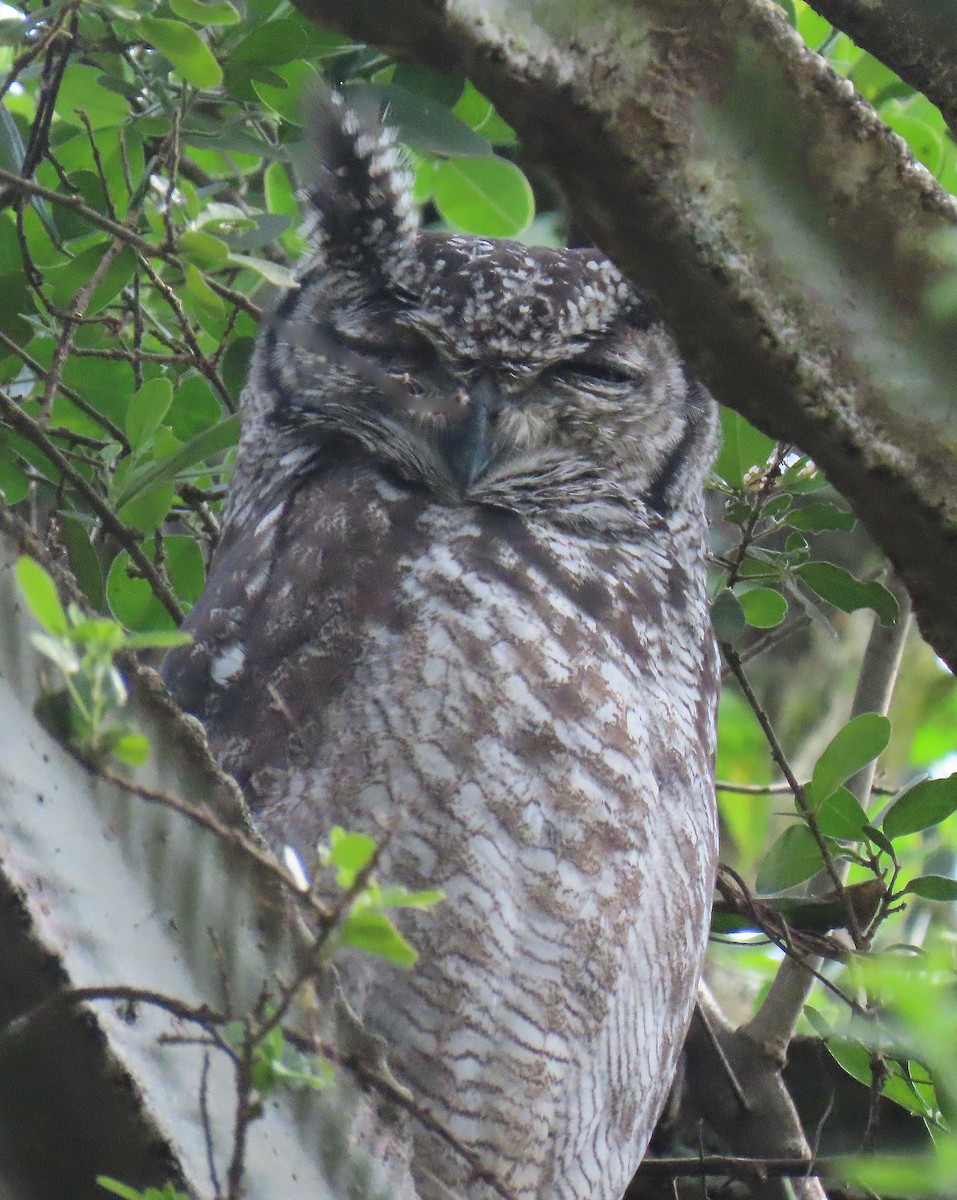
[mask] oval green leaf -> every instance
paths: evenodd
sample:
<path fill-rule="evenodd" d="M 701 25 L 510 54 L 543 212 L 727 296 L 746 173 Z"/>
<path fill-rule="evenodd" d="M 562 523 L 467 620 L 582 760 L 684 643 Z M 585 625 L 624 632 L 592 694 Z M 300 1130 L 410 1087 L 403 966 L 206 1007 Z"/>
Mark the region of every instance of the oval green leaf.
<path fill-rule="evenodd" d="M 180 21 L 144 16 L 137 23 L 137 29 L 144 40 L 165 55 L 179 75 L 187 82 L 199 88 L 216 88 L 222 83 L 222 70 L 206 43 L 194 29 Z"/>
<path fill-rule="evenodd" d="M 118 513 L 120 520 L 125 524 L 144 534 L 152 534 L 162 525 L 172 505 L 174 494 L 173 483 L 162 483 L 141 493 L 121 508 Z"/>
<path fill-rule="evenodd" d="M 894 624 L 899 617 L 899 606 L 893 594 L 877 581 L 861 582 L 843 568 L 828 562 L 807 562 L 798 569 L 799 576 L 814 591 L 828 602 L 847 614 L 866 607 L 872 609 L 884 625 Z"/>
<path fill-rule="evenodd" d="M 789 826 L 771 846 L 757 874 L 756 889 L 763 894 L 775 893 L 792 887 L 816 874 L 823 866 L 820 850 L 807 825 L 802 822 Z"/>
<path fill-rule="evenodd" d="M 229 253 L 229 248 L 225 242 L 204 230 L 196 229 L 186 231 L 179 237 L 179 244 L 182 251 L 187 258 L 201 266 L 207 266 L 225 261 Z"/>
<path fill-rule="evenodd" d="M 887 717 L 876 713 L 864 713 L 848 722 L 834 737 L 818 760 L 813 770 L 811 787 L 813 794 L 812 806 L 821 805 L 842 784 L 859 770 L 879 756 L 887 746 L 890 736 L 891 724 Z"/>
<path fill-rule="evenodd" d="M 56 100 L 56 112 L 59 117 L 70 124 L 83 126 L 76 112 L 78 108 L 86 113 L 94 130 L 122 124 L 130 115 L 129 104 L 122 94 L 102 86 L 103 69 L 74 62 L 67 67 L 60 84 Z"/>
<path fill-rule="evenodd" d="M 715 635 L 720 641 L 733 644 L 744 631 L 746 624 L 745 614 L 740 600 L 730 589 L 724 588 L 715 598 L 711 605 L 711 618 Z"/>
<path fill-rule="evenodd" d="M 950 902 L 957 901 L 957 880 L 949 877 L 937 875 L 927 875 L 914 878 L 904 887 L 903 891 L 930 900 L 944 902 Z"/>
<path fill-rule="evenodd" d="M 108 602 L 113 615 L 128 628 L 137 632 L 147 632 L 175 628 L 175 623 L 163 605 L 155 596 L 148 581 L 129 575 L 130 557 L 125 549 L 115 557 L 108 574 L 106 588 Z M 187 608 L 197 599 L 202 590 L 204 579 L 204 564 L 201 550 L 193 538 L 183 535 L 174 535 L 164 539 L 163 543 L 168 574 L 178 597 Z M 151 541 L 144 544 L 145 553 L 151 555 Z"/>
<path fill-rule="evenodd" d="M 405 967 L 412 967 L 419 956 L 387 917 L 380 913 L 365 911 L 348 915 L 340 926 L 339 937 L 342 945 L 386 959 Z"/>
<path fill-rule="evenodd" d="M 205 3 L 200 0 L 170 0 L 170 7 L 177 16 L 201 26 L 225 25 L 234 24 L 240 21 L 239 13 L 228 0 L 217 0 L 211 3 Z"/>
<path fill-rule="evenodd" d="M 819 804 L 815 804 L 813 789 L 809 789 L 806 797 L 814 812 L 821 832 L 827 836 L 846 841 L 861 841 L 864 836 L 864 829 L 868 821 L 867 815 L 858 801 L 849 790 L 843 787 L 839 787 Z"/>
<path fill-rule="evenodd" d="M 68 633 L 68 621 L 52 577 L 39 563 L 24 555 L 18 561 L 16 567 L 17 582 L 33 616 L 42 627 L 54 635 L 63 636 Z"/>
<path fill-rule="evenodd" d="M 944 820 L 957 811 L 957 772 L 945 778 L 924 780 L 911 787 L 892 804 L 882 822 L 882 828 L 889 838 L 894 839 L 926 829 Z"/>
<path fill-rule="evenodd" d="M 815 532 L 836 530 L 848 532 L 856 526 L 856 519 L 854 514 L 829 503 L 816 503 L 794 509 L 788 515 L 787 524 L 802 531 Z"/>
<path fill-rule="evenodd" d="M 747 623 L 756 628 L 772 628 L 780 624 L 787 612 L 787 601 L 779 592 L 770 588 L 755 588 L 738 596 Z"/>
<path fill-rule="evenodd" d="M 79 586 L 95 608 L 99 609 L 103 602 L 103 580 L 102 569 L 96 552 L 92 545 L 86 525 L 78 518 L 65 513 L 60 516 L 61 526 L 61 537 L 67 550 L 70 567 Z"/>
<path fill-rule="evenodd" d="M 433 174 L 433 194 L 435 203 L 443 217 L 466 232 L 493 237 L 513 237 L 529 226 L 534 216 L 534 199 L 531 187 L 525 176 L 515 164 L 498 157 L 454 157 L 438 163 Z"/>
<path fill-rule="evenodd" d="M 721 408 L 722 442 L 715 468 L 717 475 L 733 488 L 741 487 L 746 476 L 751 470 L 763 468 L 774 451 L 775 441 L 758 430 L 737 412 L 727 408 Z"/>
<path fill-rule="evenodd" d="M 126 430 L 131 446 L 135 449 L 147 441 L 157 429 L 170 407 L 173 397 L 172 381 L 165 377 L 159 377 L 146 382 L 132 397 L 126 416 Z"/>

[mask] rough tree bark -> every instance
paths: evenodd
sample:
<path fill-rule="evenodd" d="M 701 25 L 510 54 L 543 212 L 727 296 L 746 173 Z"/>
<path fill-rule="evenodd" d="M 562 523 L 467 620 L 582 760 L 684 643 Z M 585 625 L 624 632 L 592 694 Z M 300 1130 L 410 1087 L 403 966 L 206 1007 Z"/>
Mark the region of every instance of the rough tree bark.
<path fill-rule="evenodd" d="M 951 131 L 957 133 L 957 4 L 952 0 L 909 0 L 905 6 L 892 0 L 815 0 L 814 8 L 875 57 L 882 61 L 913 87 L 924 94 L 939 107 Z"/>
<path fill-rule="evenodd" d="M 923 634 L 952 667 L 957 660 L 957 458 L 952 443 L 957 421 L 957 344 L 952 321 L 939 320 L 926 308 L 926 292 L 944 270 L 930 235 L 955 228 L 957 206 L 846 82 L 806 49 L 772 0 L 599 0 L 573 5 L 557 0 L 519 7 L 492 0 L 295 0 L 310 19 L 442 70 L 464 72 L 484 90 L 518 131 L 527 152 L 547 166 L 563 188 L 581 225 L 642 286 L 653 293 L 687 355 L 716 396 L 774 437 L 795 443 L 816 460 L 890 558 L 911 594 Z"/>

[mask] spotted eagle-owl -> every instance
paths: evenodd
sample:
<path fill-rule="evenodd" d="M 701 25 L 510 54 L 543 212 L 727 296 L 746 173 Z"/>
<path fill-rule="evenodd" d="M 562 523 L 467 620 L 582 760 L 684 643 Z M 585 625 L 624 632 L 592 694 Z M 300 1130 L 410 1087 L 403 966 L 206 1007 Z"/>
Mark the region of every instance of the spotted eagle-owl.
<path fill-rule="evenodd" d="M 712 776 L 716 667 L 705 594 L 703 485 L 715 444 L 714 403 L 687 373 L 662 325 L 609 261 L 594 250 L 557 250 L 421 230 L 395 137 L 331 97 L 316 107 L 319 177 L 310 191 L 311 253 L 259 338 L 242 404 L 243 428 L 220 541 L 205 592 L 185 623 L 195 643 L 170 655 L 165 676 L 176 697 L 205 723 L 214 752 L 242 785 L 257 823 L 274 847 L 293 846 L 307 865 L 334 824 L 389 839 L 379 867 L 383 879 L 446 893 L 433 911 L 405 914 L 402 927 L 421 955 L 410 972 L 369 958 L 345 963 L 346 984 L 366 1024 L 386 1040 L 392 1072 L 517 1200 L 617 1200 L 641 1157 L 668 1088 L 691 1011 L 706 935 L 716 850 Z M 416 1135 L 413 1170 L 421 1196 L 490 1197 L 487 1182 L 424 1128 Z"/>

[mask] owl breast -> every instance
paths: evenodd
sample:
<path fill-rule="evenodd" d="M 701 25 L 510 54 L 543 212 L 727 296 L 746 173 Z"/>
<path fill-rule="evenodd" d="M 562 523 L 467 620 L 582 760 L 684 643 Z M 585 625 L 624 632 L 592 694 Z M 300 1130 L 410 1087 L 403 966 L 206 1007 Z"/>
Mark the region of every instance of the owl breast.
<path fill-rule="evenodd" d="M 394 483 L 358 457 L 317 472 L 234 534 L 188 624 L 197 641 L 171 658 L 166 675 L 175 694 L 205 722 L 214 751 L 242 785 L 258 823 L 274 846 L 293 845 L 307 864 L 336 823 L 384 842 L 381 877 L 414 888 L 440 887 L 446 900 L 428 912 L 405 913 L 402 928 L 421 955 L 411 972 L 359 957 L 343 962 L 346 988 L 366 1023 L 387 1041 L 391 1068 L 437 1122 L 449 1129 L 518 1200 L 617 1200 L 638 1162 L 665 1096 L 690 1013 L 703 945 L 716 854 L 711 782 L 715 672 L 702 575 L 700 515 L 662 517 L 627 545 L 585 537 L 493 507 L 437 505 L 426 492 Z M 424 1128 L 418 1135 L 414 1165 L 421 1196 L 484 1199 L 493 1193 Z"/>

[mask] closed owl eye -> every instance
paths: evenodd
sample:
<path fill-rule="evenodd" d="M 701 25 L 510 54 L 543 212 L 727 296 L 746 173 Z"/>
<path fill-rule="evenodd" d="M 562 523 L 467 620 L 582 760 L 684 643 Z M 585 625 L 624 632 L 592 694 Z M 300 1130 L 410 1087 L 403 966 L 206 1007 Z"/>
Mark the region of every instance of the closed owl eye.
<path fill-rule="evenodd" d="M 604 363 L 576 362 L 561 372 L 562 376 L 584 384 L 595 383 L 607 386 L 626 387 L 633 387 L 638 381 L 635 370 L 613 362 Z"/>

